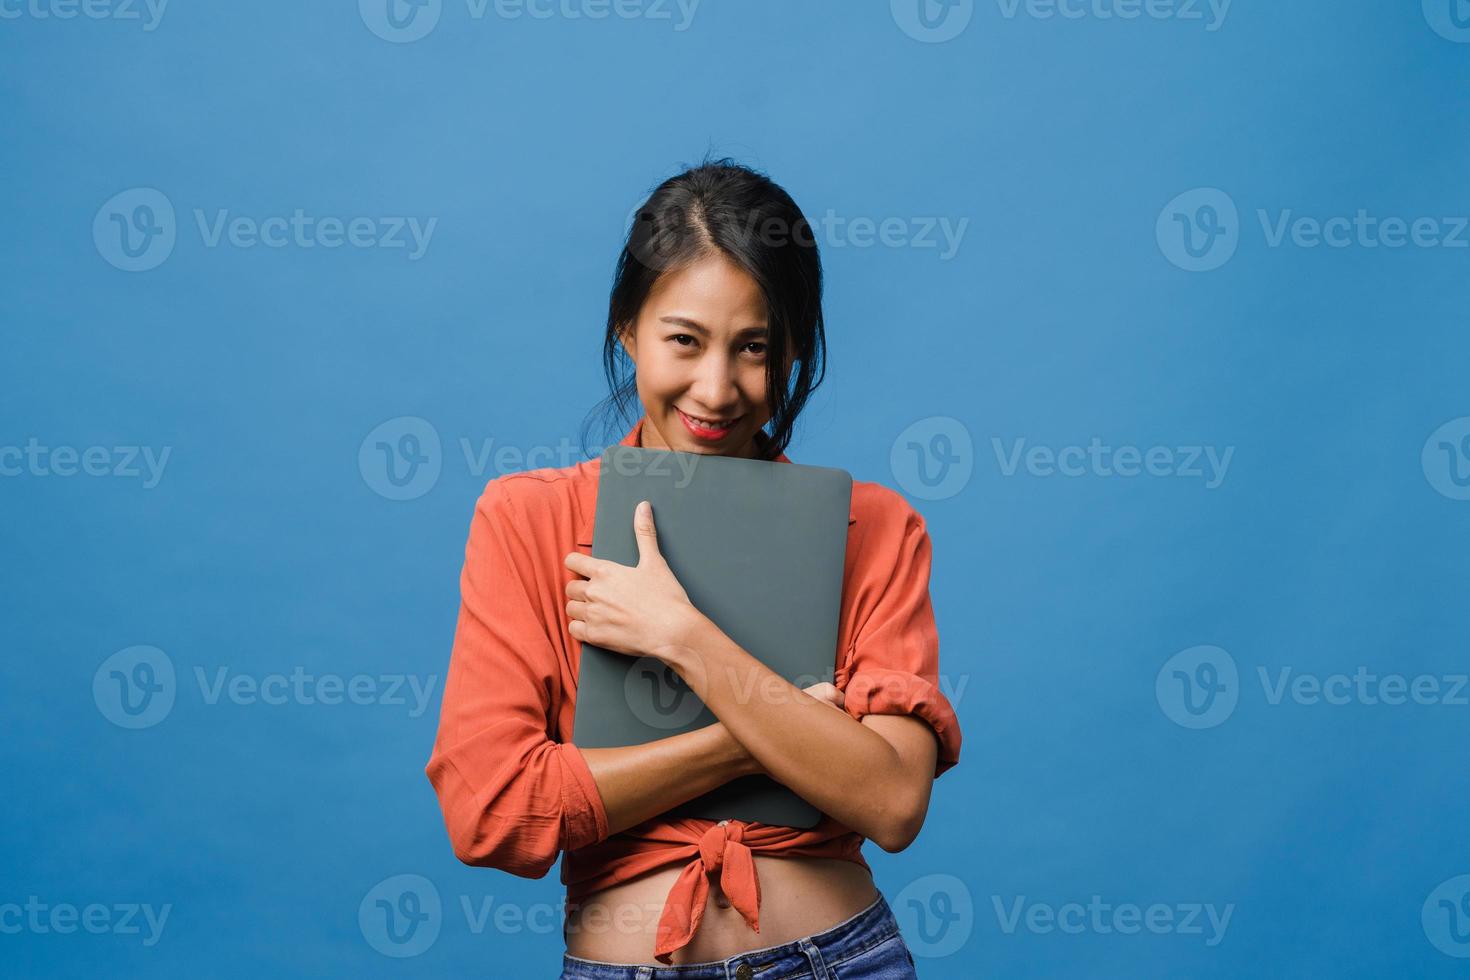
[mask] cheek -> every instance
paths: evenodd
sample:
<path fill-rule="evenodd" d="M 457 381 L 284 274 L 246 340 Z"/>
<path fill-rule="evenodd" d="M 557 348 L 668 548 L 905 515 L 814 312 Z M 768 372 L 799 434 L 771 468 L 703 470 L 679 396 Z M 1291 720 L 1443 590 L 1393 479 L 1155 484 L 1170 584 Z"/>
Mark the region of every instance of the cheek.
<path fill-rule="evenodd" d="M 767 386 L 766 365 L 762 363 L 757 363 L 745 368 L 741 374 L 741 385 L 748 398 L 754 401 L 765 401 Z"/>
<path fill-rule="evenodd" d="M 646 356 L 640 360 L 636 370 L 637 383 L 640 391 L 657 396 L 661 392 L 674 386 L 679 372 L 677 366 L 665 352 L 651 349 Z"/>

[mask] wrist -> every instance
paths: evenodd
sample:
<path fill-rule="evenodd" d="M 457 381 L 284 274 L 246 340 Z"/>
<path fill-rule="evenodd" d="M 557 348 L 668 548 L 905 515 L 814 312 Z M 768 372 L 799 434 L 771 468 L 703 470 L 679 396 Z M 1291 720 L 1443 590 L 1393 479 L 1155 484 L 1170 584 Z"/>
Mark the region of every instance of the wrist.
<path fill-rule="evenodd" d="M 652 655 L 687 679 L 687 671 L 697 664 L 708 637 L 708 630 L 714 627 L 713 622 L 691 605 L 681 623 L 673 631 L 670 641 L 652 653 Z"/>
<path fill-rule="evenodd" d="M 715 722 L 712 727 L 716 728 L 719 739 L 720 752 L 719 761 L 724 771 L 730 779 L 756 774 L 764 771 L 759 763 L 731 733 L 722 722 Z"/>

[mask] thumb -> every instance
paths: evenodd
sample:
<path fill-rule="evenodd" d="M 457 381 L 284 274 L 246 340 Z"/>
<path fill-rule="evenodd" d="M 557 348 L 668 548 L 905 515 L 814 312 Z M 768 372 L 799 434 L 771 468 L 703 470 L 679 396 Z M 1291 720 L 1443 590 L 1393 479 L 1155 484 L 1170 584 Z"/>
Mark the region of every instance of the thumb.
<path fill-rule="evenodd" d="M 639 565 L 643 564 L 651 560 L 663 561 L 658 545 L 656 528 L 652 513 L 652 505 L 648 500 L 639 502 L 634 515 L 634 531 L 639 553 Z"/>

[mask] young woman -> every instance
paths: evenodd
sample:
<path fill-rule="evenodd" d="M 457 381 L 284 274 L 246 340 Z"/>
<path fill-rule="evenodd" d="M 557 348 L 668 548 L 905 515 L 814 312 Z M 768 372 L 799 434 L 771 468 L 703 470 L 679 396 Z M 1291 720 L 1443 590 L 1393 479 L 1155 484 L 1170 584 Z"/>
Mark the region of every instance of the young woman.
<path fill-rule="evenodd" d="M 631 515 L 642 557 L 631 567 L 590 557 L 600 459 L 492 479 L 475 507 L 461 580 L 462 604 L 428 776 L 437 792 L 455 853 L 462 862 L 540 879 L 563 852 L 561 880 L 568 888 L 562 978 L 710 978 L 911 977 L 913 959 L 859 849 L 866 838 L 892 853 L 906 848 L 922 827 L 934 778 L 958 762 L 962 736 L 954 710 L 938 687 L 938 641 L 928 590 L 931 548 L 923 519 L 896 493 L 878 484 L 854 481 L 834 682 L 800 690 L 766 668 L 695 609 L 658 549 L 656 517 L 645 502 Z M 625 445 L 791 463 L 784 452 L 798 413 L 819 382 L 824 350 L 821 261 L 809 224 L 787 193 L 764 176 L 726 160 L 700 165 L 662 183 L 640 209 L 616 268 L 603 354 L 617 407 L 636 394 L 644 413 L 620 441 Z M 572 733 L 581 643 L 658 658 L 673 667 L 719 720 L 705 728 L 636 746 L 579 749 Z M 742 822 L 665 818 L 665 812 L 738 776 L 766 772 L 823 811 L 823 821 L 809 830 Z"/>

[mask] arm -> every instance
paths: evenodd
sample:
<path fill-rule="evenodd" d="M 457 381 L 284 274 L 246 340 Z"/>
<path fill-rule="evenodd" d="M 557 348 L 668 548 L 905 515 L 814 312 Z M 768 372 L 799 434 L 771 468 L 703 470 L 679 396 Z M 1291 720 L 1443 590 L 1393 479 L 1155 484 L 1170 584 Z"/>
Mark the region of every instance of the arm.
<path fill-rule="evenodd" d="M 817 700 L 800 691 L 752 657 L 695 609 L 658 549 L 656 528 L 646 501 L 635 511 L 634 526 L 640 553 L 638 566 L 626 566 L 573 552 L 564 564 L 587 579 L 567 583 L 569 630 L 574 638 L 630 655 L 643 651 L 671 666 L 765 770 L 823 811 L 892 851 L 906 847 L 922 824 L 933 779 L 957 762 L 961 736 L 953 708 L 937 687 L 938 639 L 928 592 L 930 545 L 922 518 L 893 493 L 893 503 L 864 536 L 865 572 L 850 582 L 859 626 L 836 678 L 848 719 L 821 714 Z"/>
<path fill-rule="evenodd" d="M 926 814 L 937 753 L 936 741 L 927 724 L 912 717 L 871 716 L 859 722 L 845 712 L 836 712 L 783 679 L 735 643 L 706 618 L 684 644 L 665 651 L 664 657 L 766 772 L 826 814 L 892 852 L 902 850 L 915 838 Z"/>
<path fill-rule="evenodd" d="M 581 750 L 605 804 L 609 834 L 616 833 L 658 815 L 679 804 L 718 787 L 736 777 L 760 772 L 760 766 L 720 721 L 703 728 L 635 746 L 607 748 L 585 748 Z"/>
<path fill-rule="evenodd" d="M 947 697 L 937 688 L 939 643 L 929 593 L 931 543 L 921 515 L 904 505 L 888 519 L 876 518 L 865 525 L 863 572 L 848 583 L 859 625 L 834 680 L 842 690 L 844 713 L 832 717 L 811 710 L 802 696 L 701 615 L 681 641 L 667 647 L 669 661 L 736 737 L 772 775 L 825 812 L 891 852 L 904 849 L 915 838 L 925 819 L 934 778 L 957 763 L 961 742 L 958 718 Z"/>
<path fill-rule="evenodd" d="M 503 484 L 492 480 L 478 502 L 469 533 L 461 579 L 461 604 L 435 744 L 425 771 L 438 796 L 454 854 L 465 864 L 498 868 L 524 877 L 542 878 L 562 851 L 590 845 L 759 767 L 721 723 L 638 746 L 586 749 L 549 738 L 551 712 L 561 699 L 558 654 L 535 597 L 521 574 L 534 560 L 513 529 L 526 525 L 525 514 Z"/>
<path fill-rule="evenodd" d="M 523 877 L 542 878 L 563 851 L 597 842 L 608 836 L 607 815 L 595 781 L 578 747 L 549 738 L 553 706 L 561 702 L 559 655 L 522 570 L 533 568 L 533 557 L 514 530 L 525 525 L 524 513 L 501 480 L 489 482 L 472 518 L 461 578 L 461 604 L 433 749 L 425 771 L 437 794 L 454 854 L 465 864 L 498 868 Z"/>
<path fill-rule="evenodd" d="M 697 730 L 635 746 L 608 748 L 585 748 L 581 751 L 593 775 L 606 808 L 609 833 L 617 833 L 720 786 L 734 778 L 767 772 L 759 762 L 721 721 Z M 831 684 L 817 684 L 801 692 L 827 705 L 840 708 L 842 695 Z"/>

